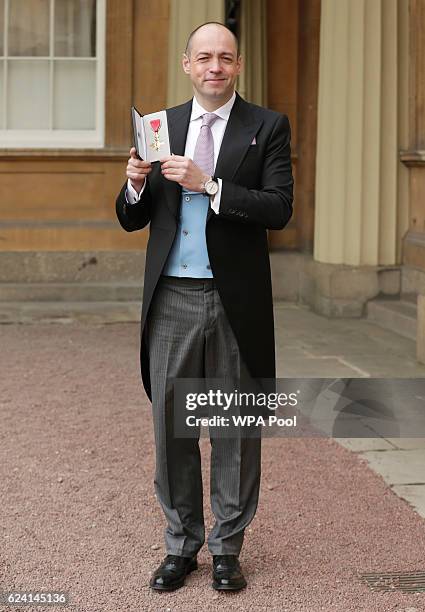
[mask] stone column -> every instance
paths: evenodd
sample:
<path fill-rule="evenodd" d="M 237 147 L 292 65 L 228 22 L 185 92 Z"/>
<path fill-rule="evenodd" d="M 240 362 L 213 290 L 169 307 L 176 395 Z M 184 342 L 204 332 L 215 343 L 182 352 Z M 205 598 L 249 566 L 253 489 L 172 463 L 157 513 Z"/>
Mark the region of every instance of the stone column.
<path fill-rule="evenodd" d="M 167 107 L 182 103 L 191 98 L 193 94 L 192 86 L 188 76 L 184 74 L 181 64 L 182 55 L 184 51 L 188 35 L 198 26 L 205 22 L 210 21 L 224 22 L 224 0 L 181 0 L 170 0 L 169 45 L 169 53 L 167 99 Z"/>
<path fill-rule="evenodd" d="M 425 208 L 424 204 L 425 190 L 425 54 L 424 38 L 425 18 L 425 2 L 421 0 L 409 0 L 410 35 L 409 68 L 409 141 L 407 150 L 402 151 L 401 157 L 409 172 L 410 198 L 409 227 L 404 239 L 403 262 L 409 267 L 421 270 L 425 280 Z"/>
<path fill-rule="evenodd" d="M 241 4 L 241 19 L 240 50 L 243 60 L 243 65 L 241 73 L 238 79 L 237 89 L 241 96 L 248 101 L 263 106 L 267 106 L 267 66 L 266 21 L 267 13 L 266 0 L 244 0 Z"/>
<path fill-rule="evenodd" d="M 314 275 L 317 279 L 313 301 L 317 309 L 325 314 L 361 316 L 366 301 L 379 293 L 384 285 L 392 294 L 399 291 L 399 271 L 394 271 L 382 282 L 378 273 L 382 266 L 391 267 L 398 263 L 398 202 L 399 176 L 403 169 L 398 157 L 398 102 L 399 98 L 398 53 L 405 53 L 404 48 L 399 49 L 398 0 L 321 0 L 321 17 L 315 198 Z"/>
<path fill-rule="evenodd" d="M 419 295 L 417 303 L 418 309 L 417 334 L 417 357 L 418 361 L 425 364 L 425 295 Z"/>

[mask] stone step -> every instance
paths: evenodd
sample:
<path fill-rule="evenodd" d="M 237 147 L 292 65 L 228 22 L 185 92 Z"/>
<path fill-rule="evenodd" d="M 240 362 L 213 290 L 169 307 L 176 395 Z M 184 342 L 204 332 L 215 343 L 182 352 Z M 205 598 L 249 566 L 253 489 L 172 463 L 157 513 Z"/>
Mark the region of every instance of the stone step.
<path fill-rule="evenodd" d="M 367 319 L 384 328 L 392 331 L 402 336 L 417 341 L 417 307 L 415 302 L 410 298 L 406 300 L 390 300 L 380 299 L 372 300 L 367 303 Z"/>
<path fill-rule="evenodd" d="M 145 254 L 144 250 L 134 251 L 92 251 L 8 251 L 0 252 L 0 283 L 77 283 L 142 282 L 144 273 L 145 259 Z"/>
<path fill-rule="evenodd" d="M 125 322 L 140 322 L 141 310 L 141 303 L 137 301 L 126 302 L 110 301 L 72 302 L 36 302 L 6 302 L 0 303 L 0 324 L 23 323 L 71 323 L 76 321 L 93 324 L 99 324 Z"/>
<path fill-rule="evenodd" d="M 142 285 L 140 281 L 135 282 L 117 282 L 103 283 L 99 282 L 63 283 L 59 282 L 39 283 L 0 283 L 0 303 L 15 302 L 101 302 L 105 301 L 114 302 L 140 301 L 142 297 Z"/>

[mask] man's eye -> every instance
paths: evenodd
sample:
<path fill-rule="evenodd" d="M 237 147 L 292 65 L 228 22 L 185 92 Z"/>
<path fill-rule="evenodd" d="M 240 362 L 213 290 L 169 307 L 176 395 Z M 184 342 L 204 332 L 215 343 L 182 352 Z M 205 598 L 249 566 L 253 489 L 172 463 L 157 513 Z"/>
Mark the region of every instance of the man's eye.
<path fill-rule="evenodd" d="M 198 61 L 204 61 L 208 60 L 208 57 L 206 56 L 202 56 L 198 58 Z"/>

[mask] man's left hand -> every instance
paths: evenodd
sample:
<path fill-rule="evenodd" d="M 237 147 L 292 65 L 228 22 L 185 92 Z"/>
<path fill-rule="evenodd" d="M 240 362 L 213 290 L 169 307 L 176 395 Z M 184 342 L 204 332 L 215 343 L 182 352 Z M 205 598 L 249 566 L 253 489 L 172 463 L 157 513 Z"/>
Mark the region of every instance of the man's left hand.
<path fill-rule="evenodd" d="M 179 183 L 180 185 L 188 190 L 196 192 L 204 192 L 204 183 L 209 178 L 190 158 L 176 155 L 164 157 L 161 161 L 161 172 L 166 179 Z"/>

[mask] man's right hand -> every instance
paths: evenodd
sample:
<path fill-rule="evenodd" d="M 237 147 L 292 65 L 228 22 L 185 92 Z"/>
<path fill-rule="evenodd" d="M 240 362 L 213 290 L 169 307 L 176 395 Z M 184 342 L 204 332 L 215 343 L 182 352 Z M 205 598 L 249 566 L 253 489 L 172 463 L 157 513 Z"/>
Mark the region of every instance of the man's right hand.
<path fill-rule="evenodd" d="M 151 170 L 151 162 L 140 160 L 137 156 L 136 150 L 133 146 L 130 150 L 130 156 L 127 167 L 126 172 L 127 177 L 130 181 L 135 190 L 139 193 L 143 186 L 145 181 L 146 176 L 148 175 Z"/>

